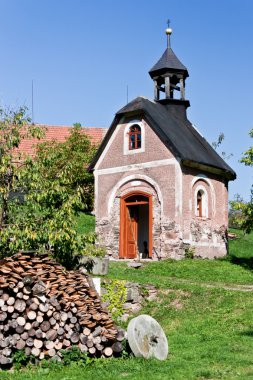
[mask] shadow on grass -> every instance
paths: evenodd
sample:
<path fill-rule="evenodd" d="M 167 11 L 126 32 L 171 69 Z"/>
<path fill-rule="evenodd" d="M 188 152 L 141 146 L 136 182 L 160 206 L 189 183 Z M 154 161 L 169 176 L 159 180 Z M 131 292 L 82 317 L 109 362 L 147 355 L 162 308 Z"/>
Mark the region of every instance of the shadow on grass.
<path fill-rule="evenodd" d="M 233 264 L 238 265 L 246 269 L 251 270 L 253 269 L 253 257 L 248 258 L 242 257 L 238 257 L 232 254 L 230 254 L 227 259 L 229 259 L 227 260 Z"/>
<path fill-rule="evenodd" d="M 253 330 L 248 330 L 241 332 L 240 335 L 245 336 L 253 337 Z"/>

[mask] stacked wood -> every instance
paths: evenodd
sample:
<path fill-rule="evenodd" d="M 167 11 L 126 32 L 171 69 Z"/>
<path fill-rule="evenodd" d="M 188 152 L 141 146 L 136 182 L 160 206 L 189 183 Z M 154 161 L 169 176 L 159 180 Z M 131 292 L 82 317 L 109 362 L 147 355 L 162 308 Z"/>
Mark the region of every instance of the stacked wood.
<path fill-rule="evenodd" d="M 90 278 L 79 271 L 68 271 L 54 260 L 43 254 L 19 254 L 0 261 L 0 366 L 8 365 L 12 362 L 11 355 L 17 350 L 24 349 L 27 355 L 32 354 L 39 359 L 50 357 L 60 360 L 61 356 L 61 350 L 76 345 L 84 352 L 96 357 L 109 357 L 122 351 L 122 342 L 124 334 L 116 329 L 109 313 L 103 306 Z"/>

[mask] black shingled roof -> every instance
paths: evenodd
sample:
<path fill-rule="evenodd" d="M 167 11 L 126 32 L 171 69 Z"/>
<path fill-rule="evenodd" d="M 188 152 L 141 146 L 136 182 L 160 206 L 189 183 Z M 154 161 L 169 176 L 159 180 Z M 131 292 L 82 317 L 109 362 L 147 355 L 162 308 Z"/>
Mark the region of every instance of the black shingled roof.
<path fill-rule="evenodd" d="M 185 77 L 188 77 L 188 72 L 186 67 L 182 64 L 173 51 L 169 46 L 165 51 L 162 56 L 158 61 L 151 69 L 149 72 L 150 76 L 152 77 L 158 74 L 159 74 L 160 71 L 164 71 L 170 69 L 177 71 L 181 71 L 185 72 Z"/>
<path fill-rule="evenodd" d="M 219 174 L 230 179 L 236 179 L 236 174 L 233 170 L 217 153 L 211 146 L 199 133 L 187 119 L 176 115 L 175 113 L 170 112 L 166 106 L 142 97 L 138 97 L 117 112 L 115 117 L 89 169 L 92 170 L 100 156 L 122 116 L 127 116 L 133 114 L 141 114 L 150 126 L 169 150 L 171 150 L 174 155 L 180 159 L 183 164 L 190 166 L 195 163 L 204 166 L 208 172 L 208 168 L 218 169 Z"/>

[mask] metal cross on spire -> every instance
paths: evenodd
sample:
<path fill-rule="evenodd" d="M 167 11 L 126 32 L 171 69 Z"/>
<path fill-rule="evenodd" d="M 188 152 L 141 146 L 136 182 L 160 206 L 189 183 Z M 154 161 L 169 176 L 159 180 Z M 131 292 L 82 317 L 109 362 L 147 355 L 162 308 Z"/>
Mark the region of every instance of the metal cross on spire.
<path fill-rule="evenodd" d="M 171 22 L 169 18 L 167 21 L 168 28 L 166 28 L 166 32 L 165 30 L 167 37 L 167 48 L 170 48 L 171 47 L 170 42 L 170 36 L 172 33 L 172 29 L 170 28 L 170 24 Z"/>

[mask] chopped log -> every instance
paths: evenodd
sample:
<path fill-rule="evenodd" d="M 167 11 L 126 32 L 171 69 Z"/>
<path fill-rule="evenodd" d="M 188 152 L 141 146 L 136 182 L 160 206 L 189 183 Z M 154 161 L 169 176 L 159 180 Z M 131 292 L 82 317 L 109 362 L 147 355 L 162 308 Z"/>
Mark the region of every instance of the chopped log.
<path fill-rule="evenodd" d="M 5 312 L 1 312 L 0 315 L 0 322 L 4 322 L 5 321 L 7 317 L 7 313 Z"/>
<path fill-rule="evenodd" d="M 49 350 L 53 348 L 54 348 L 55 344 L 53 341 L 46 341 L 45 343 L 45 347 Z"/>
<path fill-rule="evenodd" d="M 91 330 L 88 328 L 84 328 L 83 330 L 83 334 L 88 336 L 90 334 Z"/>
<path fill-rule="evenodd" d="M 29 295 L 32 291 L 30 286 L 24 286 L 23 291 L 23 292 L 25 295 Z"/>
<path fill-rule="evenodd" d="M 15 301 L 15 298 L 14 297 L 10 297 L 7 301 L 7 305 L 11 306 L 14 305 Z"/>
<path fill-rule="evenodd" d="M 63 322 L 67 321 L 68 317 L 67 313 L 63 312 L 61 314 L 61 321 Z"/>
<path fill-rule="evenodd" d="M 42 348 L 43 344 L 43 341 L 39 339 L 34 339 L 34 347 L 38 349 Z"/>
<path fill-rule="evenodd" d="M 26 332 L 24 332 L 21 334 L 21 338 L 26 341 L 28 338 L 28 332 L 24 331 Z"/>
<path fill-rule="evenodd" d="M 26 304 L 24 300 L 18 299 L 15 301 L 14 308 L 14 309 L 21 313 L 26 309 Z"/>
<path fill-rule="evenodd" d="M 94 347 L 92 347 L 88 349 L 89 353 L 92 355 L 94 355 L 96 352 L 96 348 Z"/>
<path fill-rule="evenodd" d="M 45 358 L 45 353 L 43 352 L 41 352 L 39 356 L 39 359 L 42 360 Z"/>
<path fill-rule="evenodd" d="M 57 335 L 57 331 L 52 329 L 49 329 L 51 330 L 47 331 L 46 335 L 46 339 L 52 341 L 54 341 L 56 339 Z"/>
<path fill-rule="evenodd" d="M 37 315 L 36 320 L 38 323 L 42 323 L 43 321 L 44 320 L 42 315 Z"/>
<path fill-rule="evenodd" d="M 28 310 L 27 316 L 29 320 L 35 320 L 37 315 L 36 316 L 36 312 L 32 310 L 30 310 L 29 312 Z"/>
<path fill-rule="evenodd" d="M 34 339 L 32 337 L 28 337 L 26 341 L 26 345 L 29 347 L 33 347 L 34 343 Z"/>
<path fill-rule="evenodd" d="M 34 302 L 32 304 L 31 302 L 30 309 L 31 310 L 36 311 L 38 308 L 38 304 Z"/>
<path fill-rule="evenodd" d="M 26 330 L 30 330 L 32 328 L 32 324 L 30 322 L 26 322 L 25 326 L 24 324 L 24 329 Z"/>
<path fill-rule="evenodd" d="M 112 346 L 112 348 L 113 352 L 117 353 L 121 353 L 123 351 L 123 347 L 121 342 L 115 342 Z"/>
<path fill-rule="evenodd" d="M 10 358 L 5 357 L 5 356 L 0 354 L 0 364 L 4 366 L 12 363 L 12 359 Z"/>
<path fill-rule="evenodd" d="M 80 335 L 78 334 L 80 333 L 75 332 L 71 334 L 70 338 L 71 342 L 75 344 L 79 342 Z"/>
<path fill-rule="evenodd" d="M 33 347 L 31 351 L 32 355 L 35 355 L 33 356 L 38 357 L 40 355 L 41 351 L 39 348 L 35 347 Z"/>
<path fill-rule="evenodd" d="M 61 342 L 59 342 L 55 344 L 55 348 L 57 351 L 62 349 L 63 343 Z"/>
<path fill-rule="evenodd" d="M 20 325 L 18 325 L 15 330 L 16 330 L 17 335 L 18 334 L 22 334 L 24 331 L 24 327 Z M 17 322 L 18 324 L 18 321 Z"/>
<path fill-rule="evenodd" d="M 25 347 L 26 343 L 23 339 L 21 339 L 17 341 L 16 348 L 19 350 L 23 349 Z"/>
<path fill-rule="evenodd" d="M 103 350 L 103 354 L 107 357 L 108 357 L 112 356 L 113 352 L 113 351 L 111 347 L 107 347 Z"/>
<path fill-rule="evenodd" d="M 39 310 L 44 313 L 46 313 L 49 309 L 49 305 L 45 303 L 46 304 L 43 303 L 39 305 Z"/>
<path fill-rule="evenodd" d="M 71 345 L 70 341 L 66 339 L 64 339 L 63 342 L 63 346 L 68 347 Z"/>
<path fill-rule="evenodd" d="M 57 331 L 57 334 L 61 336 L 62 335 L 64 334 L 65 330 L 61 327 L 59 327 Z"/>
<path fill-rule="evenodd" d="M 18 254 L 12 257 L 5 259 L 0 266 L 0 356 L 9 359 L 15 349 L 24 349 L 27 355 L 32 354 L 40 360 L 47 355 L 60 361 L 61 354 L 60 349 L 66 349 L 76 343 L 83 352 L 88 352 L 90 356 L 98 355 L 104 357 L 109 357 L 121 351 L 122 347 L 120 340 L 125 338 L 114 327 L 113 321 L 102 304 L 95 291 L 91 286 L 87 277 L 79 272 L 75 271 L 68 272 L 45 255 L 23 254 Z"/>
<path fill-rule="evenodd" d="M 33 329 L 37 329 L 39 327 L 40 323 L 36 320 L 32 322 L 32 327 Z"/>
<path fill-rule="evenodd" d="M 12 351 L 11 348 L 7 347 L 2 350 L 2 354 L 7 357 L 11 356 Z"/>
<path fill-rule="evenodd" d="M 30 337 L 34 337 L 36 334 L 36 332 L 34 328 L 31 328 L 28 332 L 28 336 Z"/>
<path fill-rule="evenodd" d="M 23 326 L 27 323 L 26 322 L 25 318 L 20 316 L 20 317 L 17 318 L 17 322 L 19 326 Z"/>
<path fill-rule="evenodd" d="M 53 347 L 52 349 L 49 349 L 48 354 L 50 357 L 54 357 L 56 355 L 56 351 Z"/>
<path fill-rule="evenodd" d="M 42 330 L 39 329 L 37 330 L 35 335 L 37 339 L 41 339 L 43 337 L 43 333 Z"/>
<path fill-rule="evenodd" d="M 47 332 L 51 327 L 50 323 L 48 322 L 50 321 L 43 321 L 40 326 L 40 327 L 43 332 Z"/>
<path fill-rule="evenodd" d="M 93 347 L 94 343 L 93 340 L 89 339 L 88 339 L 86 344 L 88 348 L 89 348 Z"/>

